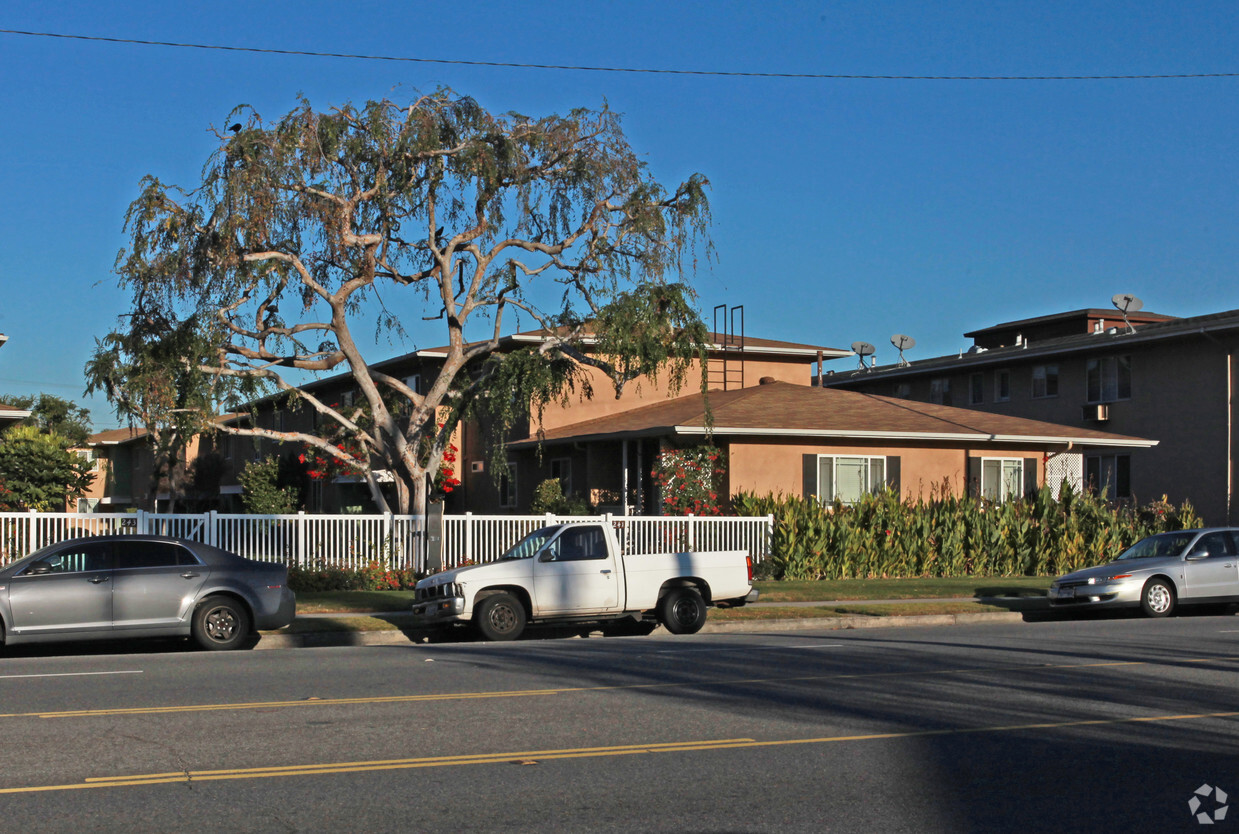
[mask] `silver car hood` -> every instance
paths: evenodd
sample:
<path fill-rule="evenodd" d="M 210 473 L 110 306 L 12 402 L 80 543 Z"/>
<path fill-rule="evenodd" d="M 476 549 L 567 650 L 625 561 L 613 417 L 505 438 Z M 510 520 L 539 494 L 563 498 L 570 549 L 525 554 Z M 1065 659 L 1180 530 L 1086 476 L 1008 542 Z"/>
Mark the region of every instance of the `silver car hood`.
<path fill-rule="evenodd" d="M 1055 581 L 1060 583 L 1065 582 L 1086 581 L 1091 578 L 1099 578 L 1106 577 L 1119 573 L 1136 573 L 1149 570 L 1161 569 L 1169 565 L 1173 565 L 1179 561 L 1177 557 L 1153 557 L 1142 559 L 1132 559 L 1112 562 L 1102 565 L 1079 570 L 1062 576 Z"/>

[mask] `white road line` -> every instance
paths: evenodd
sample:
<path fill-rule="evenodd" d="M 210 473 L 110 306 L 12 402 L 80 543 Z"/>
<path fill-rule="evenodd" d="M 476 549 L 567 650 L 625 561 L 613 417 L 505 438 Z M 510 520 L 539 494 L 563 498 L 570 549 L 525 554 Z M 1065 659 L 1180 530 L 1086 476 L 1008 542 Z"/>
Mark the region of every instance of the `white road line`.
<path fill-rule="evenodd" d="M 144 670 L 122 670 L 118 671 L 94 672 L 66 673 L 53 673 L 37 674 L 15 675 L 0 675 L 0 680 L 9 679 L 38 678 L 66 677 L 81 676 L 100 676 L 113 675 L 142 674 Z"/>
<path fill-rule="evenodd" d="M 677 654 L 689 652 L 732 651 L 747 651 L 755 649 L 792 649 L 796 650 L 835 647 L 841 647 L 846 644 L 818 644 L 806 645 L 784 644 L 770 644 L 764 645 L 739 647 L 735 646 L 723 647 L 708 647 L 692 648 L 688 647 L 681 649 L 661 650 L 654 653 L 659 654 Z"/>

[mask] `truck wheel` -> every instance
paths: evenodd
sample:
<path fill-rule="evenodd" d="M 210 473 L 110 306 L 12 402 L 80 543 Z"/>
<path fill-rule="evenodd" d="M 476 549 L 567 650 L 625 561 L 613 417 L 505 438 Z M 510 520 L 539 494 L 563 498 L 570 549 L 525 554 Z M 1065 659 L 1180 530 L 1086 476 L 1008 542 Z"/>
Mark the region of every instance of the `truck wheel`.
<path fill-rule="evenodd" d="M 707 609 L 703 599 L 698 591 L 691 587 L 672 588 L 659 602 L 657 611 L 659 620 L 670 633 L 677 634 L 690 634 L 698 632 L 706 621 Z"/>
<path fill-rule="evenodd" d="M 486 639 L 494 641 L 504 641 L 513 640 L 520 636 L 526 626 L 526 616 L 524 607 L 516 598 L 506 593 L 499 593 L 484 598 L 478 607 L 475 617 L 475 623 L 478 629 Z"/>

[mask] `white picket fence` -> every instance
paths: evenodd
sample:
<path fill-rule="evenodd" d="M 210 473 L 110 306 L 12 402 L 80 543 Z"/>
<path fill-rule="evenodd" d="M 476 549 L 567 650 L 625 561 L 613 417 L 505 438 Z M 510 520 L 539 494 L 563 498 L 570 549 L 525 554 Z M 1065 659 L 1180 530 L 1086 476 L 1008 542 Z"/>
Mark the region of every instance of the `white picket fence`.
<path fill-rule="evenodd" d="M 320 515 L 300 513 L 294 515 L 202 514 L 157 514 L 140 511 L 132 513 L 0 513 L 0 566 L 49 544 L 81 536 L 126 533 L 148 533 L 196 540 L 255 559 L 283 562 L 289 566 L 359 568 L 381 560 L 391 568 L 425 570 L 428 564 L 421 517 L 390 515 Z M 758 561 L 768 556 L 773 517 L 742 517 L 529 516 L 473 515 L 444 516 L 441 562 L 443 567 L 493 559 L 534 529 L 558 521 L 601 521 L 613 524 L 626 554 L 690 550 L 744 549 Z"/>

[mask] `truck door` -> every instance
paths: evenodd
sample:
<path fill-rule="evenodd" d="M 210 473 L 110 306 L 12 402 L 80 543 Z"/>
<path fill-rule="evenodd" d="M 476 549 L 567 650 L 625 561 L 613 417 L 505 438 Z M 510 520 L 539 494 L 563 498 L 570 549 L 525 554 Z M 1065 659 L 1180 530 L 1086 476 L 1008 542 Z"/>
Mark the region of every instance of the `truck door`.
<path fill-rule="evenodd" d="M 598 525 L 569 525 L 539 553 L 534 564 L 534 606 L 538 614 L 607 612 L 619 609 L 620 594 L 614 556 L 608 549 L 604 529 Z"/>

